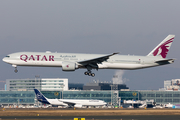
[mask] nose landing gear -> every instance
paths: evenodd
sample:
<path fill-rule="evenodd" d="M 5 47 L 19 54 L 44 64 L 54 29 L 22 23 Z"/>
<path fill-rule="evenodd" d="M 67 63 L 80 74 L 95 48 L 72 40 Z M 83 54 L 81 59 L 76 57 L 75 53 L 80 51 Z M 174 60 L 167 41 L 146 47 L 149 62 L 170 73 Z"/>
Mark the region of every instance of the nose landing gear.
<path fill-rule="evenodd" d="M 18 71 L 16 67 L 14 71 L 16 74 Z"/>
<path fill-rule="evenodd" d="M 17 67 L 17 65 L 13 65 L 11 66 L 15 68 L 14 72 L 17 73 L 18 72 Z"/>

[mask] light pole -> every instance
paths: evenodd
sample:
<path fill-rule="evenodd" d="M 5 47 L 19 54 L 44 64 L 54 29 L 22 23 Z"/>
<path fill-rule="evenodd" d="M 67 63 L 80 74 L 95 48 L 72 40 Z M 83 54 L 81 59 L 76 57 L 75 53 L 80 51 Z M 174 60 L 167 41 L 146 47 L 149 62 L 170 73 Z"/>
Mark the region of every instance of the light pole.
<path fill-rule="evenodd" d="M 119 107 L 121 106 L 121 97 L 118 97 Z"/>
<path fill-rule="evenodd" d="M 63 89 L 65 85 L 63 84 L 59 86 L 62 88 L 62 100 L 63 98 Z"/>
<path fill-rule="evenodd" d="M 112 89 L 113 85 L 109 85 L 111 86 L 111 108 L 112 106 Z"/>
<path fill-rule="evenodd" d="M 36 85 L 36 83 L 39 83 L 39 88 L 38 89 L 40 89 L 41 92 L 41 79 L 39 79 L 39 81 L 38 81 L 38 78 L 40 78 L 40 75 L 35 75 L 35 85 Z M 37 82 L 38 81 L 38 82 Z M 36 88 L 36 87 L 35 88 Z"/>

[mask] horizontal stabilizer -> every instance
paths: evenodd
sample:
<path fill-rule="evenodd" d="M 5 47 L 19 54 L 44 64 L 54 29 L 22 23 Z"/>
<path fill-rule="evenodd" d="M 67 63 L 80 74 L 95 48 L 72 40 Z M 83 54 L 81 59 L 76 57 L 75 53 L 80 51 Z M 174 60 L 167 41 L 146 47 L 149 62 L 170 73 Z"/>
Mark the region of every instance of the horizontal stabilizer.
<path fill-rule="evenodd" d="M 175 61 L 175 59 L 165 59 L 163 60 L 159 60 L 154 62 L 157 63 L 162 63 L 167 62 L 171 62 L 171 63 Z"/>

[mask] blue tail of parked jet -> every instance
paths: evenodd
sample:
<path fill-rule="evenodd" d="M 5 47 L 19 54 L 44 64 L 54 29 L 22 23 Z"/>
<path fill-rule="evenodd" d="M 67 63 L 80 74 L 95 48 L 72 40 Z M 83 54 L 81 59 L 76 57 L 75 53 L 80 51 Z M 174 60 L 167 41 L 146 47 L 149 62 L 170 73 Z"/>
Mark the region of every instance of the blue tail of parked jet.
<path fill-rule="evenodd" d="M 35 89 L 34 88 L 35 95 L 36 93 L 37 100 L 45 104 L 50 104 L 47 99 L 39 90 Z"/>

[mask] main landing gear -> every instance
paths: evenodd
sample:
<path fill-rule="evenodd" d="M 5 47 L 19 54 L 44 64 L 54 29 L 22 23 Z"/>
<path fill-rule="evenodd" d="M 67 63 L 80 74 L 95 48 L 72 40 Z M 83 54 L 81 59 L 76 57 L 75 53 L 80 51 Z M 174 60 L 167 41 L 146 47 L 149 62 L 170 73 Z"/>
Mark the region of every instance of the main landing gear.
<path fill-rule="evenodd" d="M 88 71 L 84 72 L 84 74 L 90 76 L 94 77 L 96 75 L 93 73 L 91 73 L 92 67 L 90 66 L 86 66 L 86 67 Z"/>
<path fill-rule="evenodd" d="M 88 72 L 84 72 L 84 74 L 90 76 L 94 77 L 96 75 L 93 73 L 90 72 L 92 71 L 86 71 Z"/>

